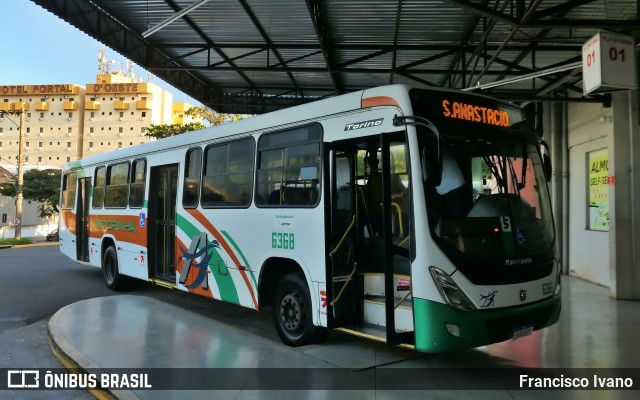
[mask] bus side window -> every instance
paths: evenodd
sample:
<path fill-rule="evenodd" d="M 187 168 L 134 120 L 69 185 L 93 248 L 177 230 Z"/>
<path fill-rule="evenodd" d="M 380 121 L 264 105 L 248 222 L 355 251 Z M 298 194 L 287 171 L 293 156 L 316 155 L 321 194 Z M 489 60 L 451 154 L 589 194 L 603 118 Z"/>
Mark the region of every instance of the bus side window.
<path fill-rule="evenodd" d="M 143 207 L 144 201 L 146 178 L 146 159 L 140 159 L 138 160 L 134 160 L 132 167 L 129 192 L 129 206 L 138 208 Z"/>
<path fill-rule="evenodd" d="M 62 193 L 62 209 L 73 209 L 75 204 L 75 191 L 76 187 L 77 173 L 73 172 L 64 174 Z"/>
<path fill-rule="evenodd" d="M 259 159 L 257 173 L 256 204 L 270 206 L 293 206 L 312 207 L 316 206 L 319 200 L 320 187 L 320 147 L 322 130 L 320 125 L 315 124 L 307 126 L 263 135 L 258 143 Z"/>
<path fill-rule="evenodd" d="M 203 207 L 244 207 L 250 205 L 254 166 L 254 140 L 250 138 L 223 144 L 206 147 L 202 183 L 201 203 Z"/>
<path fill-rule="evenodd" d="M 114 164 L 107 167 L 106 185 L 105 192 L 105 207 L 110 208 L 127 208 L 128 200 L 129 162 L 123 162 L 125 163 Z"/>
<path fill-rule="evenodd" d="M 184 208 L 192 208 L 197 207 L 200 188 L 201 177 L 202 149 L 198 147 L 190 149 L 186 152 L 185 169 L 182 202 Z"/>
<path fill-rule="evenodd" d="M 106 168 L 103 166 L 95 168 L 94 185 L 92 204 L 93 209 L 99 209 L 103 207 L 104 203 L 105 192 L 106 174 Z"/>

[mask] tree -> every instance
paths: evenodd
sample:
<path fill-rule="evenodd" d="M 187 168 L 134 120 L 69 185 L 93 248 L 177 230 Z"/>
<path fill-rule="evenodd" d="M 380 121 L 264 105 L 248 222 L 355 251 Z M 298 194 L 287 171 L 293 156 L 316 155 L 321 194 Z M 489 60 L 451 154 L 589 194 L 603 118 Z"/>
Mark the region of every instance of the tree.
<path fill-rule="evenodd" d="M 193 106 L 188 109 L 184 114 L 196 118 L 200 118 L 208 122 L 210 126 L 214 126 L 221 125 L 228 122 L 232 122 L 250 117 L 250 115 L 236 114 L 224 114 L 218 113 L 211 109 L 205 106 Z"/>
<path fill-rule="evenodd" d="M 203 129 L 206 127 L 200 122 L 192 122 L 185 124 L 161 124 L 157 125 L 153 124 L 144 128 L 146 131 L 145 136 L 160 139 L 177 135 L 188 132 Z"/>
<path fill-rule="evenodd" d="M 32 169 L 25 172 L 23 178 L 23 198 L 26 200 L 36 201 L 40 203 L 39 210 L 39 216 L 42 218 L 47 218 L 59 212 L 60 183 L 61 175 L 61 171 L 54 169 L 40 170 Z M 0 184 L 0 195 L 11 197 L 16 197 L 16 192 L 17 176 L 13 175 L 10 182 Z"/>

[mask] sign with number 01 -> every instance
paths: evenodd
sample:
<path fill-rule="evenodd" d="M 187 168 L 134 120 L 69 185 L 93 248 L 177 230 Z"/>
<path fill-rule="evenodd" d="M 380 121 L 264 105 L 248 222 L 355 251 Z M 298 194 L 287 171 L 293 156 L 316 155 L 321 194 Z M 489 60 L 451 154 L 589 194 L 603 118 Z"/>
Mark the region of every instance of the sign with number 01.
<path fill-rule="evenodd" d="M 584 44 L 582 48 L 583 76 L 583 94 L 602 93 L 625 89 L 635 89 L 637 85 L 636 76 L 634 40 L 632 36 L 618 34 L 602 31 L 595 35 Z"/>

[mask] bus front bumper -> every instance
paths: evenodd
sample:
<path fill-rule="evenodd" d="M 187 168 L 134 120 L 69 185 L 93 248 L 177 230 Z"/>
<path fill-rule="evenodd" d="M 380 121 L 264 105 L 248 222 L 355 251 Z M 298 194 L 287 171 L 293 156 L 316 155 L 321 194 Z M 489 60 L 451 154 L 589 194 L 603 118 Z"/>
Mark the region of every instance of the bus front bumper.
<path fill-rule="evenodd" d="M 514 332 L 521 332 L 531 328 L 538 330 L 558 322 L 561 308 L 560 295 L 554 295 L 548 299 L 524 306 L 512 307 L 505 309 L 465 312 L 457 310 L 445 304 L 414 298 L 415 349 L 419 351 L 426 352 L 441 352 L 476 347 L 499 342 L 514 338 Z M 450 331 L 457 332 L 459 336 L 453 335 Z"/>

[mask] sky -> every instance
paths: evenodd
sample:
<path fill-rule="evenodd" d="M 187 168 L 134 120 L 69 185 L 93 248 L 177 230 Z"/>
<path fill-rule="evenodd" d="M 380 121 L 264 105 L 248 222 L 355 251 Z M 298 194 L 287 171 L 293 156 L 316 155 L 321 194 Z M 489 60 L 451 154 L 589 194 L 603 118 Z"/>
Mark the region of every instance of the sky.
<path fill-rule="evenodd" d="M 106 56 L 120 64 L 125 60 L 123 56 L 29 0 L 2 0 L 2 23 L 0 23 L 0 35 L 3 39 L 0 45 L 0 85 L 59 84 L 77 84 L 83 86 L 95 82 L 98 69 L 98 53 L 101 48 L 106 47 Z M 202 104 L 156 77 L 154 83 L 173 93 L 173 102 L 187 102 L 194 105 Z M 136 66 L 134 70 L 137 77 L 142 77 L 143 81 L 147 81 L 149 73 L 140 66 Z"/>

